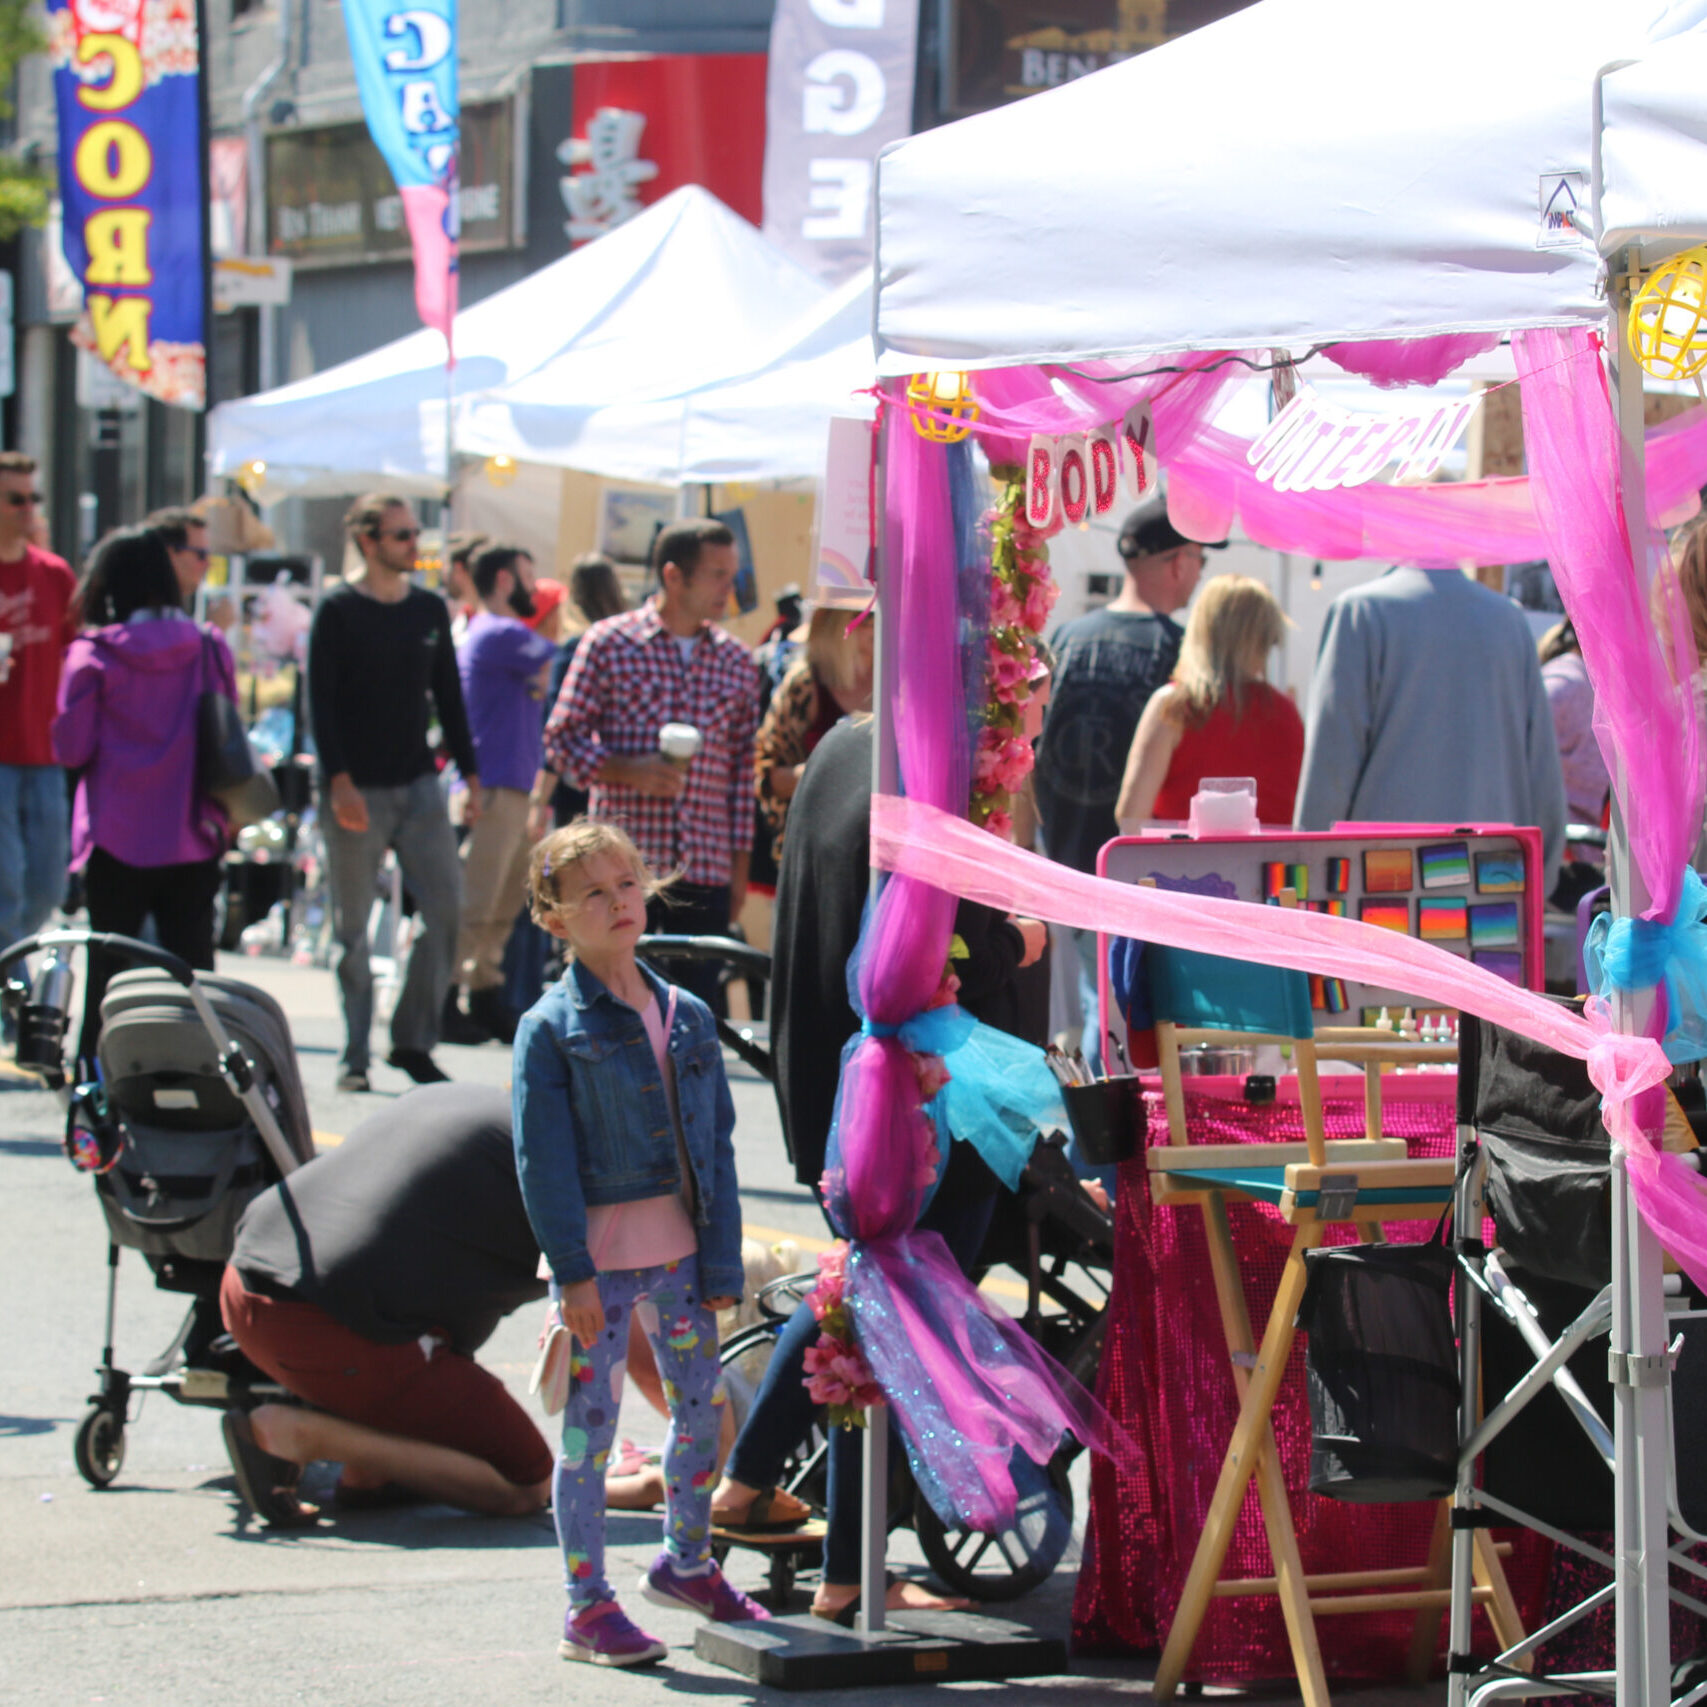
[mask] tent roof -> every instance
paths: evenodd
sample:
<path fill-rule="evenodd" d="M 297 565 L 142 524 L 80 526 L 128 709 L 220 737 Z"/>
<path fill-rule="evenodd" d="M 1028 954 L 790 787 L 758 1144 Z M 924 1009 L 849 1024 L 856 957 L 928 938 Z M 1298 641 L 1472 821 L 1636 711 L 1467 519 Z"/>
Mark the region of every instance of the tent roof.
<path fill-rule="evenodd" d="M 870 337 L 871 291 L 869 276 L 861 276 L 828 293 L 756 353 L 705 349 L 696 371 L 679 371 L 682 394 L 648 399 L 639 393 L 618 402 L 567 401 L 587 394 L 563 388 L 552 362 L 514 384 L 469 400 L 458 424 L 457 447 L 476 456 L 503 452 L 525 461 L 571 467 L 609 477 L 661 484 L 804 478 L 822 473 L 830 415 L 875 380 Z M 743 372 L 728 365 L 743 353 L 750 366 Z"/>
<path fill-rule="evenodd" d="M 750 371 L 775 342 L 778 328 L 821 301 L 824 288 L 706 190 L 686 185 L 612 233 L 459 313 L 454 384 L 459 412 L 465 400 L 549 366 L 552 377 L 542 394 L 583 404 L 670 395 L 714 356 L 720 373 Z M 229 474 L 253 458 L 265 460 L 274 492 L 346 491 L 377 482 L 438 491 L 444 480 L 445 371 L 439 334 L 424 329 L 313 377 L 216 408 L 209 423 L 212 471 Z"/>
<path fill-rule="evenodd" d="M 1609 63 L 1702 27 L 1703 0 L 1437 0 L 1415 11 L 1351 0 L 1262 0 L 1261 4 L 1087 78 L 893 145 L 879 163 L 877 343 L 883 372 L 1224 347 L 1305 349 L 1319 343 L 1604 320 L 1594 246 L 1539 247 L 1544 179 L 1572 171 L 1589 201 L 1595 76 Z"/>

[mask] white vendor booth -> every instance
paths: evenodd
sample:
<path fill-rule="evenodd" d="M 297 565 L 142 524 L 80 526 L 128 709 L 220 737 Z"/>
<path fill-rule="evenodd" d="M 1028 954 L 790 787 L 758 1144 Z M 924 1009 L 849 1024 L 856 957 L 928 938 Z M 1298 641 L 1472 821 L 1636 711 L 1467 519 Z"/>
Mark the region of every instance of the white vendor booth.
<path fill-rule="evenodd" d="M 1707 236 L 1707 8 L 1700 0 L 1444 0 L 1420 10 L 1348 0 L 1266 0 L 1243 13 L 1075 83 L 893 146 L 879 166 L 876 346 L 882 373 L 1111 361 L 1124 374 L 1155 370 L 1186 352 L 1235 350 L 1265 366 L 1281 351 L 1300 362 L 1326 344 L 1574 326 L 1601 329 L 1616 385 L 1623 492 L 1642 490 L 1642 375 L 1625 341 L 1633 277 Z M 1667 1428 L 1663 1376 L 1616 1386 L 1618 1700 L 1630 1707 L 1669 1699 L 1664 1457 L 1653 1448 Z M 1614 1353 L 1628 1369 L 1665 1369 L 1659 1243 L 1633 1206 L 1620 1154 L 1614 1152 Z M 1626 857 L 1618 911 L 1639 914 L 1648 899 Z M 1638 579 L 1652 572 L 1644 529 L 1630 535 Z M 1620 1027 L 1643 1029 L 1641 997 L 1621 999 Z M 1178 1681 L 1165 1658 L 1158 1695 Z"/>

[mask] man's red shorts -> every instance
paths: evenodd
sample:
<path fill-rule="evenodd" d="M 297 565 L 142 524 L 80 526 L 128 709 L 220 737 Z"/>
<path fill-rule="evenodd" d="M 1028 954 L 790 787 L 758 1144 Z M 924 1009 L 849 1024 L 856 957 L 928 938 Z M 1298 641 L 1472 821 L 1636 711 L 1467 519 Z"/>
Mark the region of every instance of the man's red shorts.
<path fill-rule="evenodd" d="M 312 1303 L 248 1291 L 236 1269 L 228 1265 L 222 1282 L 221 1305 L 225 1324 L 249 1359 L 295 1395 L 314 1407 L 382 1432 L 449 1447 L 486 1461 L 515 1486 L 532 1486 L 552 1473 L 553 1455 L 539 1431 L 498 1378 L 467 1357 L 434 1342 L 429 1355 L 420 1342 L 386 1346 L 359 1336 Z"/>

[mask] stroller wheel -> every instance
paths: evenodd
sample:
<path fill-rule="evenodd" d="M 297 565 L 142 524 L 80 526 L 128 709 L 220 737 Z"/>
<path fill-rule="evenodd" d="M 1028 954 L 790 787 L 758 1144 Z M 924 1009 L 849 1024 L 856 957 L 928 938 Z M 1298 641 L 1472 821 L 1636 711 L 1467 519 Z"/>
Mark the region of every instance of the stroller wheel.
<path fill-rule="evenodd" d="M 87 1412 L 80 1425 L 74 1443 L 74 1458 L 78 1471 L 93 1488 L 104 1489 L 116 1478 L 122 1466 L 125 1450 L 125 1432 L 123 1419 L 112 1410 L 96 1404 Z"/>
<path fill-rule="evenodd" d="M 996 1535 L 965 1528 L 948 1529 L 921 1494 L 917 1498 L 913 1522 L 923 1552 L 933 1570 L 950 1590 L 987 1603 L 1014 1599 L 1037 1587 L 1051 1575 L 1071 1540 L 1074 1502 L 1063 1454 L 1043 1468 L 1016 1451 L 1012 1467 L 1019 1505 L 1011 1528 Z"/>

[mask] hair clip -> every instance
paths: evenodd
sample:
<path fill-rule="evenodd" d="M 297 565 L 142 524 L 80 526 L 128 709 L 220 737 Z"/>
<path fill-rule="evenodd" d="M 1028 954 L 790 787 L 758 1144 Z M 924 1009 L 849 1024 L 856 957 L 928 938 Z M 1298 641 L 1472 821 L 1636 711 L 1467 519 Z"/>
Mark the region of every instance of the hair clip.
<path fill-rule="evenodd" d="M 548 852 L 544 858 L 541 870 L 541 882 L 549 881 L 551 874 L 551 858 Z"/>

